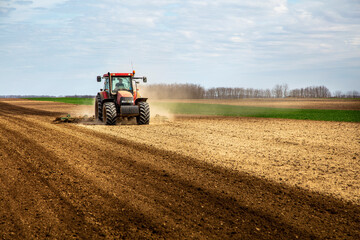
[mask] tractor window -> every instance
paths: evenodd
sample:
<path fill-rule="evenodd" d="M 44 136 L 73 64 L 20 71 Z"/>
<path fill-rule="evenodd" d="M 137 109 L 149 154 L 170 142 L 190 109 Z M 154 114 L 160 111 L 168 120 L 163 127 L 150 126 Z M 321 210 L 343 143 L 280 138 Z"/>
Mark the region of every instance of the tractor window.
<path fill-rule="evenodd" d="M 105 78 L 104 85 L 104 91 L 107 90 L 109 90 L 109 79 L 107 78 Z"/>
<path fill-rule="evenodd" d="M 113 91 L 125 90 L 129 90 L 132 91 L 131 77 L 112 77 L 112 87 Z"/>

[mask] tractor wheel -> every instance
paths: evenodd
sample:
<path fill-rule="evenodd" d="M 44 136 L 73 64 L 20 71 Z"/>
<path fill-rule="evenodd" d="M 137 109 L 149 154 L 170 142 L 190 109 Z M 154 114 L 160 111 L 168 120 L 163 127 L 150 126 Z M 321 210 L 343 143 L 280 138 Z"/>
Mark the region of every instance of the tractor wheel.
<path fill-rule="evenodd" d="M 102 120 L 103 113 L 101 101 L 99 97 L 96 97 L 95 104 L 95 119 L 98 120 L 102 121 L 103 119 Z"/>
<path fill-rule="evenodd" d="M 146 102 L 140 102 L 139 105 L 139 116 L 137 118 L 137 124 L 140 125 L 149 124 L 150 118 L 150 111 L 149 104 Z"/>
<path fill-rule="evenodd" d="M 117 117 L 117 113 L 115 103 L 111 102 L 107 102 L 104 104 L 103 111 L 103 122 L 107 124 L 105 125 L 116 125 Z"/>

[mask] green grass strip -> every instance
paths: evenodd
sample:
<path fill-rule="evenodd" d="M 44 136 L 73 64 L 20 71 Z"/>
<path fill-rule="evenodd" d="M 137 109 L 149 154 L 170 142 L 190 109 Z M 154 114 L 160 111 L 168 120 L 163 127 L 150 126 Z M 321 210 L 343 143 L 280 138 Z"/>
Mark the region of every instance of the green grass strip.
<path fill-rule="evenodd" d="M 74 104 L 83 105 L 93 105 L 94 103 L 94 99 L 92 98 L 68 98 L 64 97 L 58 98 L 49 98 L 43 97 L 45 98 L 24 98 L 30 100 L 43 101 L 47 101 L 58 102 Z"/>
<path fill-rule="evenodd" d="M 150 105 L 157 106 L 166 109 L 174 114 L 210 115 L 222 116 L 245 117 L 276 118 L 310 120 L 331 121 L 360 122 L 360 111 L 352 110 L 337 110 L 303 109 L 277 108 L 254 107 L 230 105 L 214 104 L 190 103 L 171 103 L 157 102 Z"/>

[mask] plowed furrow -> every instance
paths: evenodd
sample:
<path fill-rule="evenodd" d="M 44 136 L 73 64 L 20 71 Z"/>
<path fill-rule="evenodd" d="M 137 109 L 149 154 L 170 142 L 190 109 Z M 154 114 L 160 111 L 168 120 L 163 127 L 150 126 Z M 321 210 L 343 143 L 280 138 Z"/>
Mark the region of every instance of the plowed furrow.
<path fill-rule="evenodd" d="M 31 153 L 27 152 L 15 152 L 10 159 L 18 160 L 18 165 L 21 165 L 22 171 L 34 173 L 34 178 L 20 180 L 29 185 L 37 186 L 36 189 L 28 188 L 37 193 L 49 188 L 56 195 L 46 192 L 42 195 L 44 199 L 53 199 L 61 201 L 53 206 L 44 207 L 45 209 L 54 207 L 57 212 L 57 206 L 62 207 L 58 212 L 60 215 L 60 221 L 67 224 L 66 228 L 73 230 L 73 234 L 65 233 L 76 237 L 93 236 L 105 236 L 104 230 L 116 233 L 120 236 L 135 237 L 140 235 L 136 233 L 138 222 L 146 222 L 146 217 L 141 213 L 137 213 L 136 209 L 128 206 L 130 199 L 125 202 L 111 194 L 100 189 L 101 184 L 95 185 L 80 173 L 70 168 L 68 164 L 64 163 L 66 159 L 59 158 L 51 151 L 41 151 L 42 147 L 33 142 L 26 136 L 22 137 L 21 131 L 19 132 L 13 131 L 1 125 L 2 129 L 6 129 L 10 136 L 17 135 L 16 139 L 10 138 L 7 139 L 15 145 L 20 144 L 25 149 L 33 149 Z M 145 228 L 139 230 L 143 237 L 147 231 L 151 236 L 151 231 Z M 53 236 L 58 236 L 65 229 L 60 229 L 60 231 L 53 230 Z M 147 225 L 151 228 L 155 228 L 150 219 Z M 97 226 L 100 223 L 104 224 L 101 232 Z M 24 190 L 25 200 L 30 198 Z M 22 185 L 20 185 L 18 192 L 22 192 Z M 32 137 L 37 136 L 32 132 Z M 86 209 L 91 205 L 92 209 Z M 27 159 L 20 161 L 17 159 Z M 21 124 L 23 127 L 27 124 Z M 69 208 L 67 212 L 65 208 Z M 46 140 L 46 136 L 43 140 Z"/>

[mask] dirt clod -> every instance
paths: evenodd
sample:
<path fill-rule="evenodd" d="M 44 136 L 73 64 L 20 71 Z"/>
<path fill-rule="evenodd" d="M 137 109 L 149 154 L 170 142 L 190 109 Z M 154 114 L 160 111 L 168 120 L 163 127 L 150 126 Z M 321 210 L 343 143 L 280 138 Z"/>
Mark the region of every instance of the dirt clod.
<path fill-rule="evenodd" d="M 73 117 L 69 114 L 65 115 L 67 116 L 58 117 L 54 118 L 56 119 L 52 122 L 57 124 L 60 123 L 83 123 L 94 122 L 95 120 L 95 116 L 92 116 L 90 117 L 86 115 L 77 117 Z"/>

